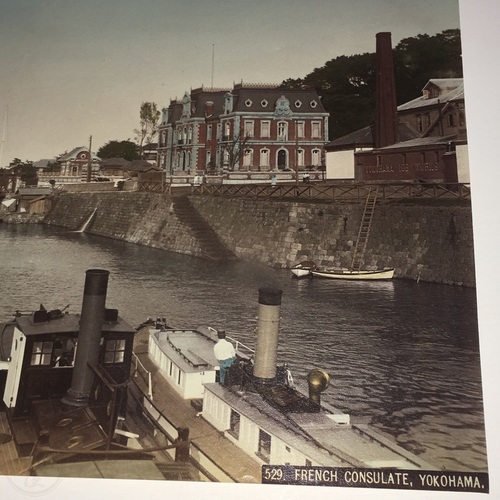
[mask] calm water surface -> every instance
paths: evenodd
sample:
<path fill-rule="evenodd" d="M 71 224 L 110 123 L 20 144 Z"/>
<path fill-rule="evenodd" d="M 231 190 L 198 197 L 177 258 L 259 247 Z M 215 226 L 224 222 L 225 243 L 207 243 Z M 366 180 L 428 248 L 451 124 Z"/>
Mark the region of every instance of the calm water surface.
<path fill-rule="evenodd" d="M 483 471 L 487 469 L 481 387 L 475 290 L 456 287 L 401 281 L 373 283 L 357 283 L 329 280 L 293 280 L 288 272 L 245 262 L 217 263 L 51 227 L 0 224 L 0 320 L 10 319 L 16 310 L 31 311 L 43 304 L 48 310 L 68 306 L 71 312 L 80 312 L 86 269 L 96 267 L 110 270 L 107 307 L 119 309 L 121 316 L 135 327 L 149 316 L 165 316 L 175 327 L 191 327 L 203 324 L 225 329 L 249 345 L 254 347 L 258 292 L 260 286 L 274 286 L 283 289 L 279 360 L 288 362 L 298 384 L 305 386 L 305 376 L 312 367 L 320 367 L 331 374 L 331 384 L 324 394 L 325 400 L 351 415 L 353 421 L 368 423 L 391 435 L 401 444 L 438 467 L 450 470 Z"/>

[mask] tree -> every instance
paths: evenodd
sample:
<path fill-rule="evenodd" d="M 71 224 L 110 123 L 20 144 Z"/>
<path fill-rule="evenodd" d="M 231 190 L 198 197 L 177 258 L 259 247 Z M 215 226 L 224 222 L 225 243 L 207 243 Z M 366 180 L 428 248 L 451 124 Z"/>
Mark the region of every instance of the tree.
<path fill-rule="evenodd" d="M 315 88 L 321 98 L 326 111 L 330 113 L 329 125 L 330 139 L 337 138 L 371 124 L 375 114 L 376 76 L 376 53 L 366 53 L 352 56 L 340 56 L 325 63 L 323 67 L 317 68 L 303 78 L 285 80 L 282 84 L 282 89 L 298 89 Z M 393 50 L 395 80 L 398 105 L 421 96 L 422 87 L 432 78 L 454 78 L 462 76 L 461 46 L 460 29 L 449 29 L 433 36 L 421 35 L 401 40 Z"/>
<path fill-rule="evenodd" d="M 15 167 L 20 173 L 21 180 L 28 186 L 36 186 L 38 179 L 37 174 L 37 170 L 32 161 L 28 160 L 23 161 L 18 158 L 14 158 L 14 160 L 10 162 L 9 166 L 10 168 Z"/>
<path fill-rule="evenodd" d="M 161 114 L 154 102 L 142 102 L 140 109 L 140 129 L 135 129 L 136 139 L 142 155 L 143 146 L 152 142 L 156 135 L 158 130 L 158 122 Z"/>
<path fill-rule="evenodd" d="M 228 143 L 222 146 L 222 153 L 221 158 L 223 163 L 223 167 L 227 167 L 229 171 L 234 171 L 236 166 L 243 158 L 244 150 L 249 138 L 248 136 L 242 136 L 241 131 L 238 135 L 234 136 L 232 140 Z"/>
<path fill-rule="evenodd" d="M 128 140 L 116 141 L 118 140 L 109 141 L 97 151 L 97 156 L 103 159 L 119 157 L 129 161 L 138 160 L 140 157 L 137 146 L 134 142 Z"/>
<path fill-rule="evenodd" d="M 461 40 L 459 29 L 449 29 L 433 36 L 421 35 L 401 40 L 394 50 L 394 62 L 396 85 L 398 97 L 398 104 L 406 102 L 420 95 L 423 87 L 430 78 L 451 78 L 462 77 Z"/>

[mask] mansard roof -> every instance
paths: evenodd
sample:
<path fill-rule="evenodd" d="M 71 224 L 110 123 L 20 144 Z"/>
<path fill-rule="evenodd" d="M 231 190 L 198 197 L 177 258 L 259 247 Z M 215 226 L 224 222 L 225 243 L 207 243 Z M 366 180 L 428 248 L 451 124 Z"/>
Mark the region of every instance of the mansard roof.
<path fill-rule="evenodd" d="M 183 100 L 187 97 L 191 99 L 190 118 L 207 118 L 207 111 L 212 103 L 211 117 L 218 118 L 224 114 L 224 104 L 227 94 L 231 95 L 233 99 L 233 113 L 275 113 L 276 105 L 280 98 L 284 98 L 291 113 L 304 113 L 327 114 L 316 91 L 312 89 L 286 90 L 274 84 L 249 84 L 239 83 L 230 88 L 210 88 L 202 87 L 192 90 L 190 94 L 186 93 L 182 100 L 172 100 L 169 107 L 168 123 L 175 123 L 182 120 L 184 109 Z"/>
<path fill-rule="evenodd" d="M 274 112 L 278 100 L 283 96 L 288 102 L 291 113 L 309 113 L 320 114 L 326 112 L 316 91 L 311 89 L 303 90 L 288 90 L 277 87 L 274 88 L 256 88 L 248 87 L 236 88 L 231 92 L 235 97 L 233 111 L 240 112 Z"/>

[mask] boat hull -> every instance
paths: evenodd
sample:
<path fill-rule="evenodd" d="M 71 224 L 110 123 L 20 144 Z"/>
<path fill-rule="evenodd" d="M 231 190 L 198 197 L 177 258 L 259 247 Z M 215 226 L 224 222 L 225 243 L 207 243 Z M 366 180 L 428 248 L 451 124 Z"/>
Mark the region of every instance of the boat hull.
<path fill-rule="evenodd" d="M 324 271 L 316 270 L 311 272 L 312 276 L 331 279 L 358 280 L 389 280 L 393 278 L 394 274 L 394 268 L 381 270 L 373 271 L 360 270 L 360 271 L 337 270 L 333 271 Z"/>
<path fill-rule="evenodd" d="M 294 277 L 299 278 L 311 276 L 311 272 L 315 270 L 317 267 L 315 263 L 311 261 L 304 261 L 296 265 L 291 268 L 291 271 Z"/>
<path fill-rule="evenodd" d="M 311 275 L 311 271 L 310 269 L 298 268 L 292 268 L 291 271 L 294 276 L 298 278 L 306 277 Z"/>

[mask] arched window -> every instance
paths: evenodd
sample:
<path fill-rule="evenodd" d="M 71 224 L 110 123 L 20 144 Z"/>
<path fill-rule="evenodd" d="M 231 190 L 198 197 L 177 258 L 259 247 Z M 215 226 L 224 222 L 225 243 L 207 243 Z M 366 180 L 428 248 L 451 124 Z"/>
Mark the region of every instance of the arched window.
<path fill-rule="evenodd" d="M 321 163 L 321 153 L 319 149 L 313 149 L 311 153 L 312 153 L 312 155 L 311 162 L 313 166 L 319 166 Z"/>
<path fill-rule="evenodd" d="M 303 149 L 298 149 L 297 152 L 297 164 L 299 167 L 303 167 L 305 163 L 304 158 L 305 158 L 304 153 L 305 153 Z"/>
<path fill-rule="evenodd" d="M 265 148 L 260 151 L 260 166 L 267 167 L 271 166 L 270 165 L 270 153 L 269 149 Z"/>
<path fill-rule="evenodd" d="M 244 167 L 248 167 L 252 165 L 253 163 L 253 150 L 250 148 L 248 148 L 244 150 L 243 161 L 243 165 Z"/>

